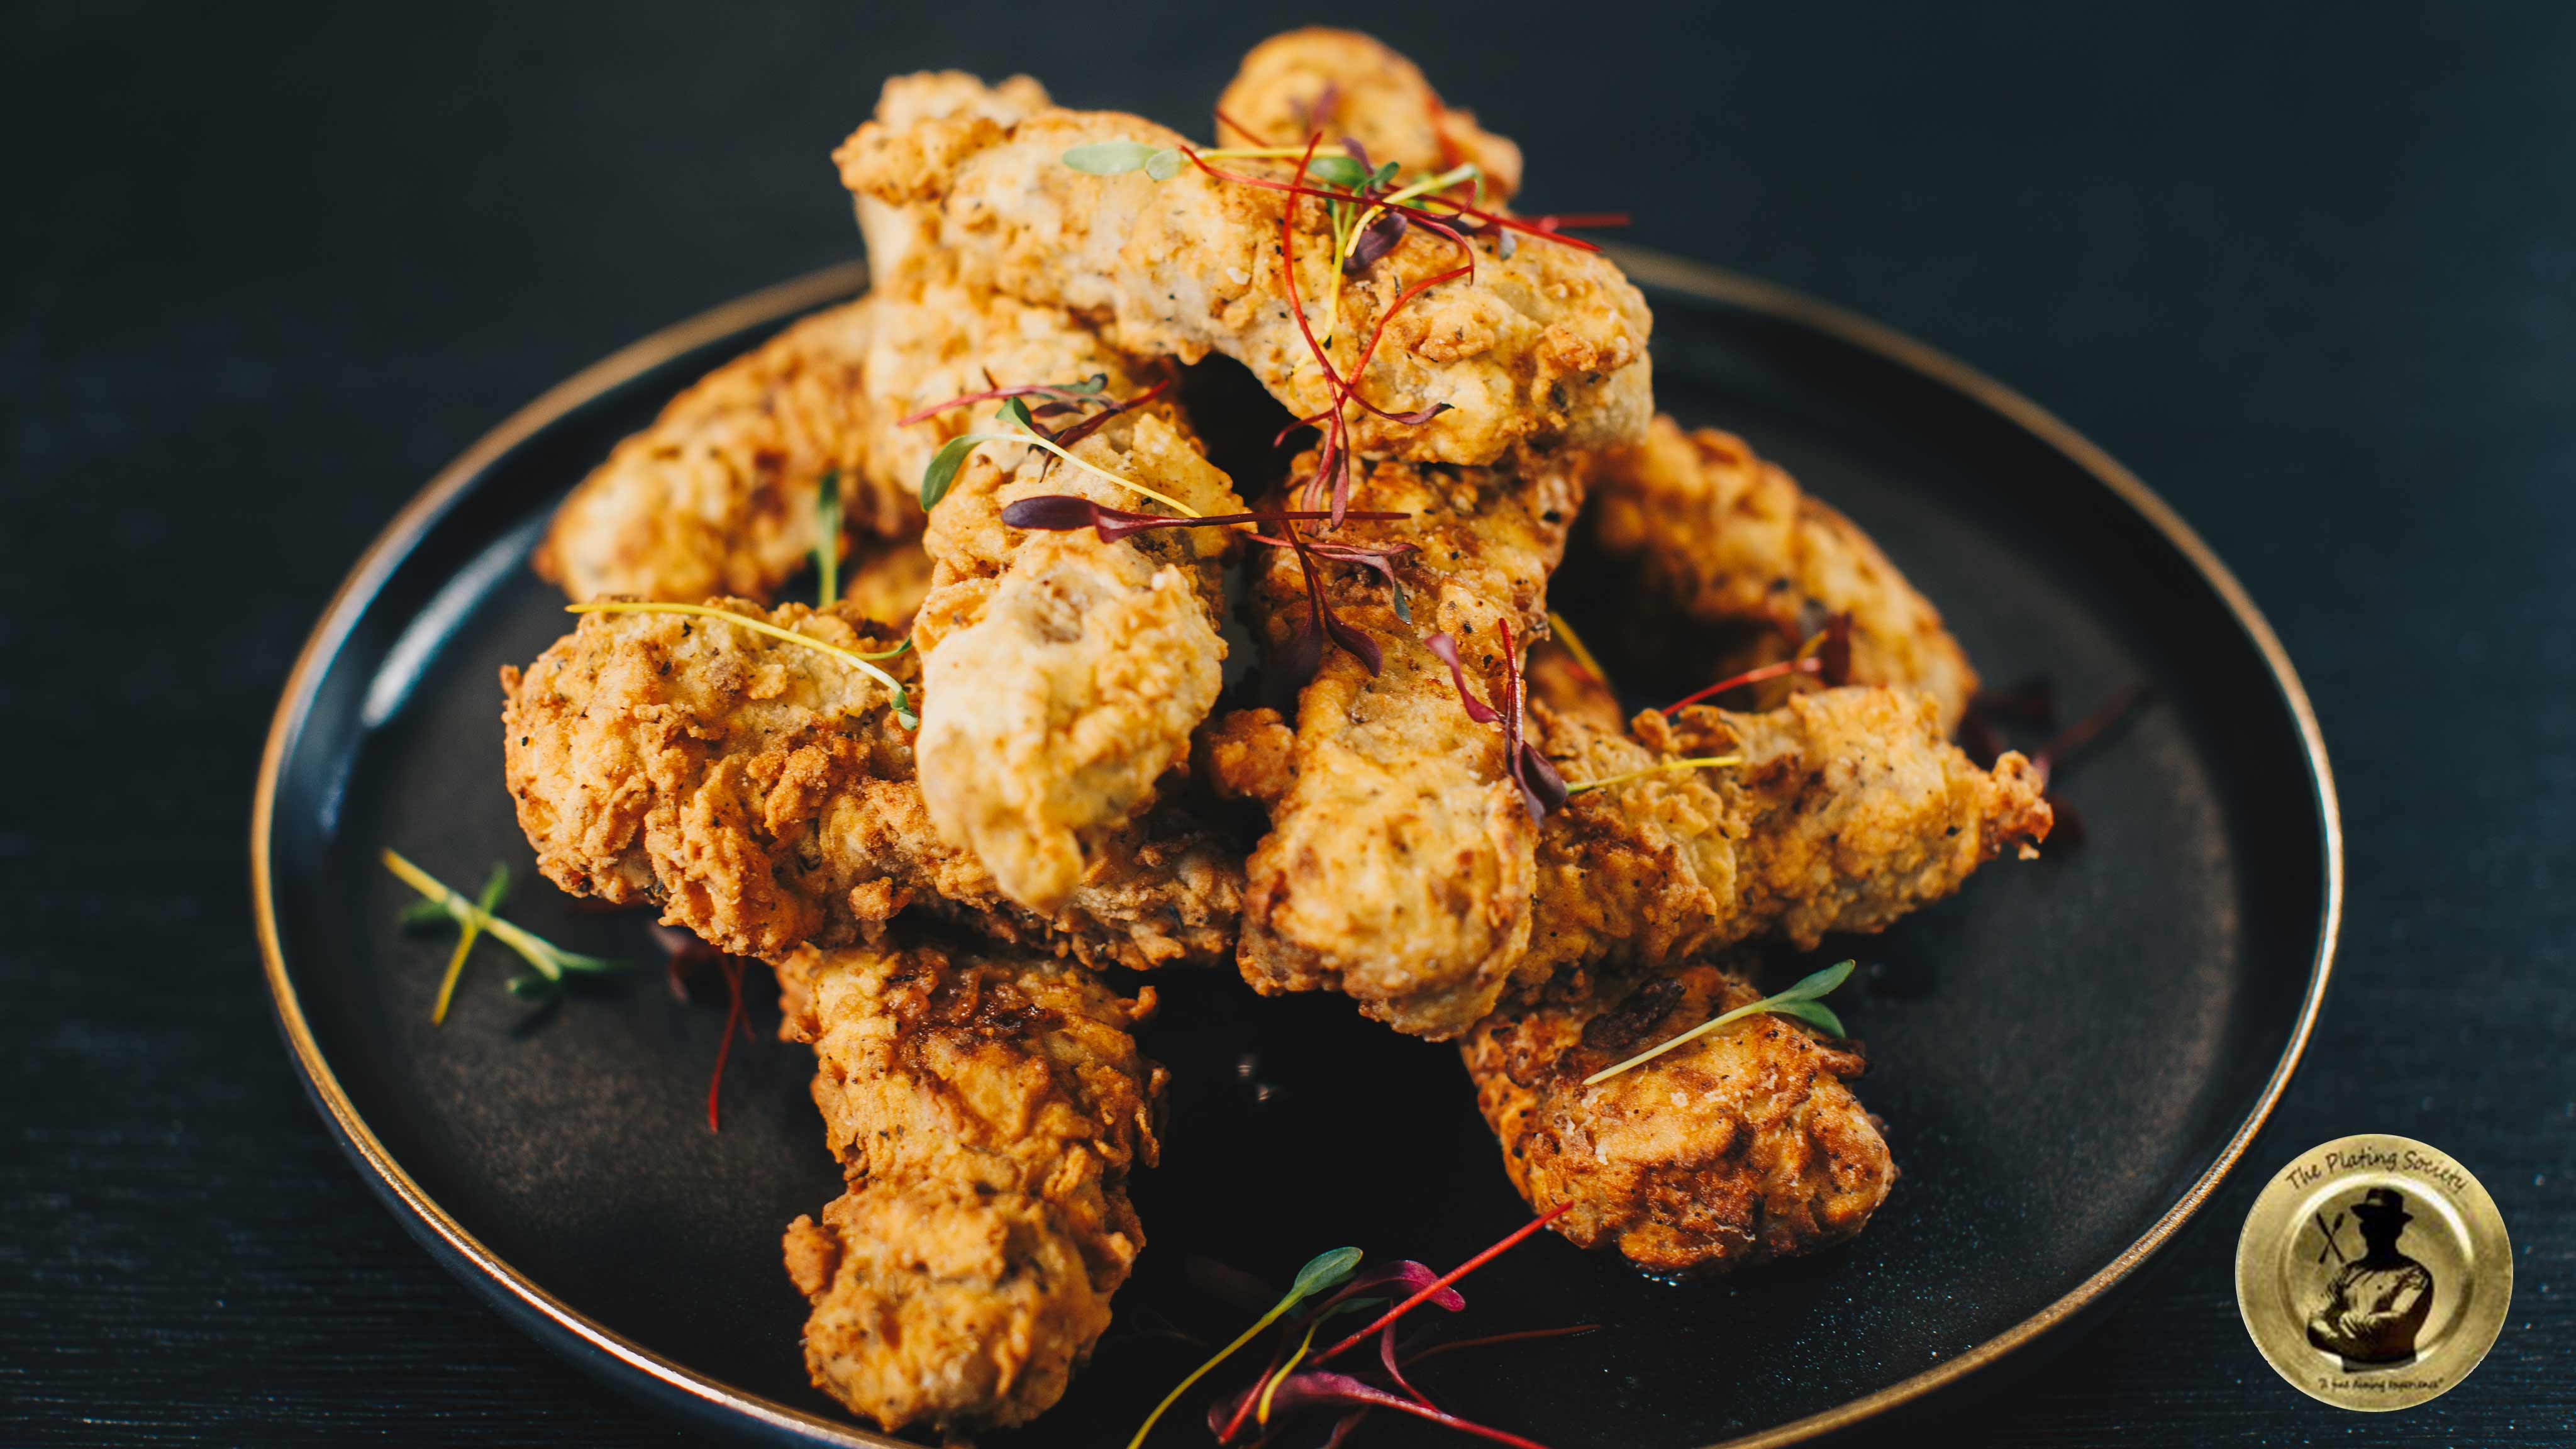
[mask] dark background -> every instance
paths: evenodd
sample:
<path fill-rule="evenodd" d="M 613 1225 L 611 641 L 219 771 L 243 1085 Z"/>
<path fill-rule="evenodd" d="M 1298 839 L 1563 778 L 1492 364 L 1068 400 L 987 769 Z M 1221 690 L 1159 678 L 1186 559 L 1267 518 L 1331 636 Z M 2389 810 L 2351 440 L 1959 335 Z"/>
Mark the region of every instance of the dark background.
<path fill-rule="evenodd" d="M 1996 1443 L 2544 1444 L 2571 1437 L 2576 1071 L 2569 1066 L 2576 656 L 2576 9 L 2337 6 L 2257 18 L 2240 5 L 2075 7 L 1330 5 L 1260 16 L 1245 8 L 627 5 L 447 7 L 12 7 L 0 83 L 9 118 L 0 637 L 8 779 L 0 804 L 0 1439 L 84 1442 L 629 1443 L 674 1437 L 522 1340 L 414 1248 L 324 1136 L 274 1037 L 245 904 L 245 820 L 266 716 L 302 636 L 353 556 L 427 475 L 545 385 L 663 323 L 857 250 L 825 153 L 864 113 L 883 74 L 926 66 L 1035 71 L 1068 103 L 1137 109 L 1191 129 L 1249 42 L 1305 19 L 1373 28 L 1528 151 L 1532 208 L 1630 208 L 1633 239 L 1785 282 L 1890 322 L 2024 389 L 2143 474 L 2235 565 L 2305 674 L 2339 770 L 2351 871 L 2342 963 L 2308 1062 L 2248 1163 L 2118 1316 L 1960 1424 Z M 2424 1137 L 2481 1174 L 2517 1239 L 2514 1315 L 2485 1367 L 2444 1399 L 2392 1418 L 2331 1411 L 2276 1380 L 2238 1326 L 2229 1271 L 2236 1227 L 2266 1171 L 2309 1143 L 2360 1130 Z"/>

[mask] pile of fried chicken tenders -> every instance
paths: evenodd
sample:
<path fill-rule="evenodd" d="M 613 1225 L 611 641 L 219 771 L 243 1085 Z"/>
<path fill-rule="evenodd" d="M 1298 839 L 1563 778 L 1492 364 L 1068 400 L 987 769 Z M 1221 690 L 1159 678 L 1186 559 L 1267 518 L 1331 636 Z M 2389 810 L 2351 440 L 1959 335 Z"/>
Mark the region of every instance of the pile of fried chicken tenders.
<path fill-rule="evenodd" d="M 1154 1162 L 1164 1070 L 1137 1050 L 1156 997 L 1105 972 L 1232 967 L 1259 993 L 1336 991 L 1392 1030 L 1458 1045 L 1511 1184 L 1567 1238 L 1668 1275 L 1724 1270 L 1822 1248 L 1859 1232 L 1896 1176 L 1879 1128 L 1852 1093 L 1861 1048 L 1788 1017 L 1757 1013 L 1591 1087 L 1585 1077 L 1762 994 L 1743 975 L 1749 946 L 1880 930 L 2049 832 L 2040 774 L 2018 753 L 1982 769 L 1950 742 L 1977 679 L 1940 617 L 1867 537 L 1729 434 L 1686 431 L 1654 409 L 1646 302 L 1609 258 L 1551 219 L 1514 214 L 1520 151 L 1441 100 L 1414 65 L 1364 35 L 1302 29 L 1256 47 L 1221 97 L 1212 147 L 1131 115 L 1063 110 L 1025 76 L 991 86 L 959 72 L 900 76 L 834 156 L 864 232 L 872 284 L 696 383 L 585 480 L 555 515 L 536 567 L 591 612 L 525 670 L 505 669 L 508 789 L 545 876 L 569 893 L 634 905 L 778 972 L 786 1035 L 816 1052 L 814 1091 L 847 1191 L 785 1230 L 786 1271 L 812 1304 L 803 1347 L 814 1384 L 873 1422 L 959 1433 L 1023 1423 L 1055 1404 L 1103 1331 L 1144 1239 L 1129 1176 Z M 1774 665 L 1748 713 L 1697 705 L 1627 718 L 1598 673 L 1551 631 L 1550 579 L 1578 528 L 1673 624 L 1743 641 L 1735 667 Z M 1238 364 L 1280 407 L 1255 419 L 1276 478 L 1229 477 L 1207 441 L 1246 421 L 1192 414 L 1192 371 Z M 837 559 L 842 595 L 820 609 L 777 600 L 822 551 Z"/>

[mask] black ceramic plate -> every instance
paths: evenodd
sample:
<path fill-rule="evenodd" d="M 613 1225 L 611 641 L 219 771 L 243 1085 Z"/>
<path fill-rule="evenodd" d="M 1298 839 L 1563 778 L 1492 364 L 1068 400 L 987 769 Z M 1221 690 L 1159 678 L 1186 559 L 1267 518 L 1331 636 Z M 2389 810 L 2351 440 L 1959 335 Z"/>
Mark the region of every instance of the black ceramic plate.
<path fill-rule="evenodd" d="M 1424 1388 L 1459 1412 L 1558 1445 L 1782 1444 L 1866 1420 L 1970 1377 L 2099 1304 L 2183 1223 L 2245 1149 L 2294 1067 L 2328 975 L 2341 883 L 2334 795 L 2307 702 L 2268 628 L 2206 549 L 2136 479 L 2031 404 L 1920 346 L 1805 299 L 1659 256 L 1622 254 L 1656 307 L 1656 383 L 1669 412 L 1738 432 L 1868 529 L 1941 607 L 1990 681 L 2046 673 L 2071 707 L 2149 680 L 2157 702 L 2061 783 L 2088 827 L 2082 847 L 1986 870 L 1962 896 L 1848 949 L 1875 968 L 1837 1002 L 1874 1062 L 1861 1087 L 1904 1171 L 1870 1230 L 1847 1249 L 1714 1285 L 1666 1286 L 1544 1234 L 1467 1281 L 1469 1333 L 1595 1321 L 1591 1336 L 1453 1355 L 1423 1369 Z M 839 1190 L 806 1090 L 809 1054 L 771 1041 L 735 1050 L 721 1136 L 707 1132 L 703 1099 L 724 1013 L 674 1001 L 655 969 L 542 1011 L 503 993 L 487 949 L 442 1030 L 427 1021 L 445 945 L 395 929 L 407 893 L 375 863 L 387 844 L 469 889 L 496 860 L 518 871 L 513 918 L 576 949 L 654 961 L 643 916 L 586 914 L 535 877 L 501 783 L 498 666 L 529 661 L 568 627 L 559 596 L 527 571 L 529 546 L 563 492 L 680 387 L 800 313 L 862 285 L 851 267 L 749 298 L 636 345 L 549 392 L 439 476 L 360 561 L 305 648 L 274 721 L 253 827 L 256 906 L 283 1031 L 325 1119 L 421 1242 L 516 1323 L 603 1378 L 719 1432 L 753 1440 L 881 1444 L 806 1385 L 797 1341 L 803 1306 L 779 1267 L 780 1229 Z M 1244 1317 L 1184 1271 L 1197 1254 L 1279 1281 L 1328 1246 L 1450 1265 L 1524 1220 L 1452 1050 L 1384 1033 L 1328 997 L 1262 1001 L 1223 975 L 1162 976 L 1167 1010 L 1146 1043 L 1175 1073 L 1165 1160 L 1135 1191 L 1151 1242 L 1092 1366 L 1042 1422 L 991 1446 L 1118 1443 L 1200 1354 L 1177 1335 L 1224 1338 Z M 1629 634 L 1578 565 L 1559 602 L 1597 642 Z M 1156 1442 L 1202 1443 L 1191 1404 Z M 1412 1423 L 1371 1423 L 1375 1443 L 1415 1442 Z"/>

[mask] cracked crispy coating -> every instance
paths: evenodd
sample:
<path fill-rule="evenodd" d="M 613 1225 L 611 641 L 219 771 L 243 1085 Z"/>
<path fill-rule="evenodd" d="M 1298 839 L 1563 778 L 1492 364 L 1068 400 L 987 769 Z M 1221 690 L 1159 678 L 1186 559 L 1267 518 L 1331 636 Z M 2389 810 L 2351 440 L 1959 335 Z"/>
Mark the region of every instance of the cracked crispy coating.
<path fill-rule="evenodd" d="M 1733 661 L 1724 672 L 1785 657 L 1832 612 L 1852 615 L 1851 683 L 1907 686 L 1935 698 L 1945 732 L 1955 730 L 1978 678 L 1934 607 L 1914 589 L 1870 538 L 1841 513 L 1803 493 L 1783 469 L 1757 457 L 1742 439 L 1710 428 L 1685 433 L 1669 416 L 1657 415 L 1643 444 L 1604 458 L 1591 514 L 1592 533 L 1607 554 L 1636 561 L 1646 596 L 1698 623 L 1756 625 L 1763 636 L 1754 651 Z M 1791 692 L 1786 683 L 1773 692 L 1771 703 Z"/>
<path fill-rule="evenodd" d="M 1109 1302 L 1145 1241 L 1126 1189 L 1130 1171 L 1159 1152 L 1153 1124 L 1165 1072 L 1138 1053 L 1132 1030 L 1154 1011 L 1152 989 L 1123 1000 L 1087 969 L 1038 954 L 948 945 L 916 937 L 879 949 L 798 950 L 780 962 L 784 1037 L 811 1043 L 818 1059 L 813 1094 L 848 1182 L 843 1198 L 789 1226 L 783 1243 L 790 1277 L 813 1305 L 804 1335 L 807 1364 L 815 1385 L 890 1431 L 921 1421 L 950 1432 L 1024 1423 L 1056 1402 L 1110 1320 Z"/>
<path fill-rule="evenodd" d="M 1746 715 L 1693 706 L 1671 721 L 1648 711 L 1617 735 L 1535 705 L 1545 751 L 1570 785 L 1579 785 L 1682 759 L 1742 755 L 1741 766 L 1668 770 L 1577 794 L 1549 818 L 1539 849 L 1533 932 L 1518 980 L 1533 987 L 1567 967 L 1611 961 L 1660 970 L 1761 934 L 1811 949 L 1827 931 L 1873 932 L 1959 888 L 1977 867 L 2010 848 L 2031 856 L 2053 820 L 2037 774 L 2022 755 L 2009 752 L 1985 772 L 1947 741 L 1937 704 L 1926 694 L 1881 687 L 1848 687 L 1795 696 L 1777 710 Z"/>
<path fill-rule="evenodd" d="M 1249 51 L 1217 104 L 1220 146 L 1292 145 L 1321 130 L 1330 146 L 1347 137 L 1360 141 L 1372 162 L 1396 161 L 1406 172 L 1439 173 L 1465 162 L 1480 167 L 1490 202 L 1504 203 L 1520 188 L 1522 156 L 1514 142 L 1479 129 L 1472 112 L 1447 108 L 1416 64 L 1367 34 L 1325 27 L 1304 27 L 1269 38 Z"/>
<path fill-rule="evenodd" d="M 728 952 L 774 959 L 801 944 L 838 945 L 873 937 L 904 907 L 915 904 L 1000 938 L 1132 967 L 1221 959 L 1233 950 L 1241 871 L 1227 847 L 1169 809 L 1141 821 L 1106 844 L 1063 908 L 1043 916 L 1010 903 L 975 857 L 940 841 L 914 783 L 911 736 L 892 716 L 884 688 L 842 661 L 710 619 L 673 615 L 591 614 L 525 671 L 503 670 L 506 773 L 521 825 L 547 878 L 565 890 L 621 904 L 655 901 L 664 918 Z M 745 600 L 717 605 L 863 652 L 888 647 L 851 603 L 818 613 L 791 603 L 766 616 Z M 916 672 L 909 654 L 883 666 L 908 682 Z"/>
<path fill-rule="evenodd" d="M 916 624 L 927 690 L 918 745 L 922 794 L 942 837 L 975 853 L 1008 897 L 1040 913 L 1055 910 L 1080 885 L 1093 857 L 1157 797 L 1157 780 L 1188 763 L 1190 735 L 1214 705 L 1222 683 L 1223 570 L 1233 535 L 1217 528 L 1158 529 L 1107 542 L 1091 530 L 1019 530 L 1000 522 L 1006 504 L 1037 495 L 1073 495 L 1132 511 L 1171 511 L 1033 448 L 1008 470 L 979 454 L 936 510 L 926 541 L 937 579 Z M 1160 400 L 1116 419 L 1074 446 L 1075 456 L 1211 515 L 1243 511 L 1224 474 L 1210 465 L 1177 412 Z"/>
<path fill-rule="evenodd" d="M 1106 177 L 1073 170 L 1061 158 L 1073 146 L 1117 139 L 1178 148 L 1185 138 L 1131 115 L 1044 110 L 1014 124 L 963 115 L 898 127 L 871 120 L 836 153 L 882 273 L 943 277 L 1098 319 L 1110 343 L 1130 353 L 1194 361 L 1214 350 L 1236 358 L 1298 416 L 1323 412 L 1334 398 L 1289 310 L 1279 249 L 1285 193 L 1212 177 L 1189 165 L 1160 183 L 1139 172 Z M 1646 347 L 1651 321 L 1641 296 L 1603 255 L 1559 243 L 1525 239 L 1504 259 L 1489 239 L 1473 241 L 1476 275 L 1434 287 L 1395 317 L 1360 381 L 1361 395 L 1398 414 L 1445 402 L 1453 409 L 1422 425 L 1395 424 L 1352 408 L 1351 445 L 1362 454 L 1470 464 L 1492 463 L 1513 450 L 1635 442 L 1652 412 Z M 1418 227 L 1343 292 L 1342 315 L 1352 321 L 1331 344 L 1339 368 L 1353 364 L 1365 340 L 1358 320 L 1382 317 L 1402 289 L 1459 265 L 1458 246 Z M 1297 207 L 1299 293 L 1318 319 L 1332 265 L 1324 204 L 1310 200 Z M 1285 175 L 1293 163 L 1232 164 Z"/>
<path fill-rule="evenodd" d="M 560 506 L 532 563 L 576 600 L 615 595 L 691 601 L 719 593 L 766 599 L 814 556 L 820 479 L 827 470 L 840 470 L 845 525 L 850 535 L 909 536 L 922 527 L 921 510 L 901 488 L 875 486 L 865 465 L 876 420 L 860 383 L 865 358 L 874 341 L 879 307 L 864 296 L 802 320 L 756 350 L 719 368 L 675 398 L 650 427 L 622 441 Z"/>
<path fill-rule="evenodd" d="M 1265 800 L 1272 827 L 1249 858 L 1239 967 L 1261 991 L 1337 989 L 1368 1014 L 1412 1035 L 1453 1037 L 1489 1011 L 1527 945 L 1538 830 L 1509 777 L 1501 727 L 1468 716 L 1448 668 L 1421 640 L 1449 632 L 1478 698 L 1498 708 L 1506 699 L 1500 621 L 1522 642 L 1545 628 L 1545 588 L 1583 494 L 1585 460 L 1566 454 L 1519 468 L 1447 469 L 1393 463 L 1370 465 L 1354 484 L 1359 507 L 1410 512 L 1402 521 L 1352 522 L 1332 538 L 1362 544 L 1416 543 L 1421 551 L 1394 566 L 1413 617 L 1399 618 L 1386 583 L 1369 569 L 1317 561 L 1336 615 L 1380 643 L 1384 666 L 1373 678 L 1356 656 L 1333 646 L 1298 698 L 1294 740 L 1276 764 L 1244 754 L 1252 721 L 1225 731 L 1228 751 L 1211 764 L 1225 792 Z M 1256 562 L 1250 621 L 1274 661 L 1309 617 L 1303 572 L 1294 553 L 1268 549 Z"/>
<path fill-rule="evenodd" d="M 1503 1148 L 1505 1170 L 1535 1212 L 1574 1204 L 1554 1229 L 1583 1247 L 1611 1246 L 1648 1271 L 1672 1275 L 1720 1272 L 1816 1250 L 1856 1235 L 1887 1194 L 1897 1174 L 1879 1130 L 1844 1083 L 1866 1067 L 1859 1043 L 1832 1041 L 1784 1017 L 1757 1014 L 1591 1088 L 1584 1077 L 1761 995 L 1741 974 L 1700 961 L 1666 974 L 1566 973 L 1537 1002 L 1509 1006 L 1480 1024 L 1461 1045 L 1484 1114 Z"/>

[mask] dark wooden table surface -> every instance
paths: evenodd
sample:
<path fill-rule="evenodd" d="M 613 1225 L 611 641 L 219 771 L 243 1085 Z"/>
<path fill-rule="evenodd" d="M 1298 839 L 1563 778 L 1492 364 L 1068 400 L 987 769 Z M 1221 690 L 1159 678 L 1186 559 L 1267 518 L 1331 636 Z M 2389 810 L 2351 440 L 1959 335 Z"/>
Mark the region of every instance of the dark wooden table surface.
<path fill-rule="evenodd" d="M 1536 205 L 1632 208 L 1635 239 L 1791 283 L 1917 334 L 2024 388 L 2145 475 L 2234 563 L 2306 674 L 2339 769 L 2352 872 L 2342 966 L 2308 1063 L 2244 1171 L 2122 1312 L 1968 1425 L 1993 1444 L 2563 1444 L 2576 1437 L 2574 1253 L 2576 714 L 2576 12 L 2564 7 L 2333 6 L 2261 19 L 2234 5 L 2079 8 L 1383 4 L 1262 16 L 1238 8 L 777 6 L 21 7 L 0 56 L 10 147 L 0 384 L 8 418 L 0 603 L 10 781 L 0 802 L 0 1441 L 629 1443 L 675 1436 L 523 1341 L 416 1251 L 323 1135 L 272 1031 L 245 903 L 244 821 L 267 710 L 306 628 L 354 553 L 429 473 L 530 395 L 622 342 L 709 304 L 855 252 L 846 206 L 824 158 L 891 70 L 1037 71 L 1065 98 L 1193 123 L 1245 44 L 1295 19 L 1375 27 L 1528 149 Z M 2438 1403 L 2394 1417 L 2339 1414 L 2277 1381 L 2239 1328 L 2228 1274 L 2235 1229 L 2264 1171 L 2311 1142 L 2359 1130 L 2425 1137 L 2482 1175 L 2517 1239 L 2515 1310 L 2486 1366 Z"/>

